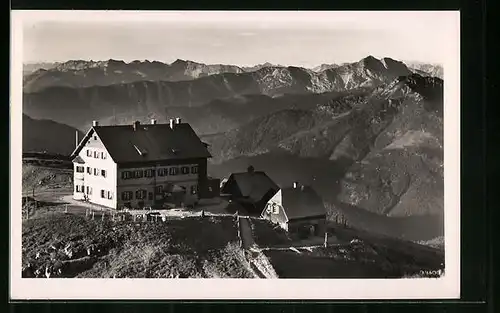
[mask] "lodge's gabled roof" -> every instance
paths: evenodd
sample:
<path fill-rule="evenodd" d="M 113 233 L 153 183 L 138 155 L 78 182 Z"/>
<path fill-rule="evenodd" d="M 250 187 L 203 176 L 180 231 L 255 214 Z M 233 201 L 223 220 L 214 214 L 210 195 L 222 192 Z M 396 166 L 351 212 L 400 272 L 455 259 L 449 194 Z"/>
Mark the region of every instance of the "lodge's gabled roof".
<path fill-rule="evenodd" d="M 326 210 L 322 198 L 318 195 L 314 189 L 309 186 L 302 186 L 300 187 L 290 187 L 281 189 L 282 205 L 289 220 L 326 215 Z"/>
<path fill-rule="evenodd" d="M 95 133 L 106 148 L 108 153 L 116 163 L 125 163 L 168 160 L 177 159 L 206 158 L 211 157 L 206 146 L 199 138 L 188 123 L 180 123 L 174 125 L 173 129 L 167 124 L 137 124 L 135 130 L 133 125 L 93 126 L 76 149 L 72 154 L 72 158 L 77 156 L 91 136 Z"/>

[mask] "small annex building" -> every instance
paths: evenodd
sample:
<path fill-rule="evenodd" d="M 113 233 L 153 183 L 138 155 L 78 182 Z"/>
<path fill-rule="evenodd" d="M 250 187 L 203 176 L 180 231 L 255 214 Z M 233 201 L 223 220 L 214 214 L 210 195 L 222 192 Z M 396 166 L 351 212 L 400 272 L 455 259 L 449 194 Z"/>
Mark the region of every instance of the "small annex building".
<path fill-rule="evenodd" d="M 326 220 L 326 209 L 322 199 L 312 187 L 308 186 L 301 186 L 296 182 L 290 187 L 280 189 L 267 203 L 261 214 L 261 217 L 268 220 L 273 223 L 279 225 L 290 233 L 296 234 L 302 238 L 312 236 L 323 236 L 325 232 Z"/>
<path fill-rule="evenodd" d="M 248 214 L 258 216 L 262 211 L 271 197 L 279 190 L 279 186 L 263 171 L 255 171 L 253 166 L 249 166 L 246 172 L 236 173 L 231 174 L 227 180 L 223 182 L 220 190 L 221 194 L 229 195 L 229 199 L 237 203 L 246 210 Z"/>

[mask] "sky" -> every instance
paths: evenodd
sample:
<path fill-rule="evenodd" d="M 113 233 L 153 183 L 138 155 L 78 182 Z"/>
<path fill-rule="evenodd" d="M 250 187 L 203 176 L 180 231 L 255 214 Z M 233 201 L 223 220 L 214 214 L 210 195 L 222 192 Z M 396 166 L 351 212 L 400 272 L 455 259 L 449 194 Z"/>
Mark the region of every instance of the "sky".
<path fill-rule="evenodd" d="M 23 32 L 23 63 L 46 62 L 63 62 L 69 60 L 103 60 L 114 59 L 129 62 L 135 60 L 153 60 L 170 63 L 178 59 L 190 60 L 210 64 L 230 64 L 245 66 L 269 62 L 274 64 L 312 67 L 322 64 L 340 63 L 357 61 L 369 55 L 377 57 L 389 57 L 400 60 L 442 63 L 445 58 L 445 46 L 456 31 L 459 13 L 453 11 L 401 12 L 343 12 L 338 11 L 306 12 L 264 12 L 148 12 L 86 12 L 70 11 L 48 12 L 28 12 L 22 15 Z"/>

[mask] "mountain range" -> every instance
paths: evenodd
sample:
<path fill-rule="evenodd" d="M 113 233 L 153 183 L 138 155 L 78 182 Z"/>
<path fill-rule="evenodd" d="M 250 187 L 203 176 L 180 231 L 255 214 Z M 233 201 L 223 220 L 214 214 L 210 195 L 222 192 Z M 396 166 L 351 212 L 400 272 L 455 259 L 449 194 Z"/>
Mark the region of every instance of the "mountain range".
<path fill-rule="evenodd" d="M 45 121 L 36 124 L 33 119 L 48 119 L 70 126 L 57 131 L 68 133 L 64 151 L 74 147 L 75 128 L 85 132 L 95 119 L 104 124 L 123 124 L 138 120 L 147 123 L 151 117 L 165 123 L 170 118 L 179 117 L 190 123 L 210 148 L 213 157 L 209 165 L 209 174 L 221 178 L 252 165 L 257 169 L 266 171 L 279 185 L 285 186 L 297 181 L 312 185 L 324 198 L 331 213 L 340 212 L 355 226 L 375 232 L 416 241 L 426 241 L 443 235 L 443 79 L 431 75 L 440 71 L 433 65 L 415 68 L 390 58 L 377 59 L 369 56 L 357 62 L 335 65 L 324 64 L 314 69 L 263 64 L 252 68 L 218 65 L 211 65 L 179 60 L 171 64 L 156 62 L 138 62 L 126 63 L 118 61 L 93 62 L 75 61 L 63 63 L 49 69 L 36 71 L 26 76 L 23 96 L 24 130 L 29 129 L 40 135 L 39 139 L 23 142 L 23 149 L 30 150 L 63 146 L 58 137 L 48 134 L 50 128 L 60 128 Z"/>
<path fill-rule="evenodd" d="M 389 83 L 399 76 L 412 73 L 404 63 L 388 58 L 379 60 L 370 56 L 359 61 L 328 69 L 318 73 L 308 69 L 297 67 L 263 67 L 253 72 L 241 72 L 241 68 L 218 66 L 221 73 L 209 75 L 209 66 L 200 65 L 206 72 L 191 69 L 197 67 L 196 63 L 179 60 L 169 65 L 158 62 L 126 63 L 117 61 L 95 62 L 88 64 L 75 61 L 63 63 L 47 71 L 41 70 L 26 77 L 23 96 L 23 111 L 31 117 L 50 119 L 57 116 L 56 120 L 83 130 L 89 126 L 92 120 L 127 119 L 123 122 L 130 122 L 135 119 L 148 119 L 152 116 L 163 117 L 167 115 L 168 109 L 175 107 L 198 107 L 216 100 L 225 100 L 252 95 L 265 95 L 271 97 L 277 97 L 289 94 L 313 94 L 340 91 L 346 91 L 362 87 L 376 86 Z M 193 80 L 194 75 L 203 76 Z M 136 74 L 140 67 L 140 74 Z"/>

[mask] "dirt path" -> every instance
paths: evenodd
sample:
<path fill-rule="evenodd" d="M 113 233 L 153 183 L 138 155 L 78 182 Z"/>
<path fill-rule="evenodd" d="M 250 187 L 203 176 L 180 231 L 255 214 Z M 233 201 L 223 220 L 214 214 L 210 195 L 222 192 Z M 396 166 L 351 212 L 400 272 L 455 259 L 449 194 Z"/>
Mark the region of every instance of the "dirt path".
<path fill-rule="evenodd" d="M 244 249 L 248 249 L 253 246 L 255 245 L 254 238 L 253 240 L 252 230 L 248 218 L 242 217 L 240 217 L 239 220 L 240 228 L 240 232 L 242 241 L 242 245 Z"/>

